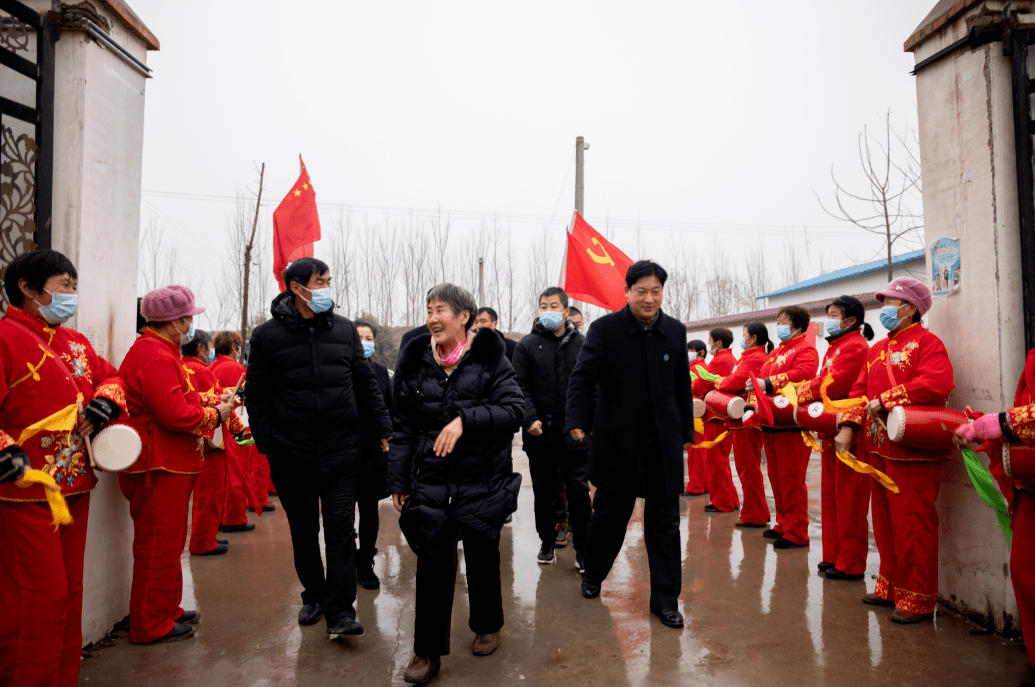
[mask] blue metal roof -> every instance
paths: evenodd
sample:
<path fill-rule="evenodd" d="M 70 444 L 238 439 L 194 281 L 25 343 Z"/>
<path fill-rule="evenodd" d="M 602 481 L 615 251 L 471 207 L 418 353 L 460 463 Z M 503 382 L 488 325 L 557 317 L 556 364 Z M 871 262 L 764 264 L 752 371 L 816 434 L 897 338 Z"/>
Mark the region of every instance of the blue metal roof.
<path fill-rule="evenodd" d="M 859 276 L 887 269 L 887 260 L 883 259 L 838 270 L 782 288 L 757 297 L 756 300 L 782 295 L 848 279 Z M 898 266 L 925 259 L 926 249 L 919 250 L 892 257 L 892 266 Z"/>

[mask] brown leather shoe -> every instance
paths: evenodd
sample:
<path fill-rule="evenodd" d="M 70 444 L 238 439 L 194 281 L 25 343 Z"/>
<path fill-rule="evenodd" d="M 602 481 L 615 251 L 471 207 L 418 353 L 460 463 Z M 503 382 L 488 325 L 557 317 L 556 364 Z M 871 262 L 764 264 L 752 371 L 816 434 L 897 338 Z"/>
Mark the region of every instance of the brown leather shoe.
<path fill-rule="evenodd" d="M 884 599 L 873 593 L 867 593 L 862 598 L 863 603 L 871 605 L 891 607 L 895 606 L 894 601 Z"/>
<path fill-rule="evenodd" d="M 900 624 L 911 624 L 920 622 L 931 619 L 933 618 L 933 614 L 918 614 L 906 611 L 902 609 L 896 608 L 892 613 L 890 617 L 891 621 Z"/>
<path fill-rule="evenodd" d="M 491 654 L 498 648 L 500 641 L 500 633 L 496 632 L 491 634 L 477 635 L 472 645 L 472 650 L 475 655 L 480 656 L 486 656 Z"/>
<path fill-rule="evenodd" d="M 441 666 L 441 662 L 439 657 L 423 657 L 415 655 L 404 673 L 404 681 L 413 684 L 424 684 L 437 674 Z"/>

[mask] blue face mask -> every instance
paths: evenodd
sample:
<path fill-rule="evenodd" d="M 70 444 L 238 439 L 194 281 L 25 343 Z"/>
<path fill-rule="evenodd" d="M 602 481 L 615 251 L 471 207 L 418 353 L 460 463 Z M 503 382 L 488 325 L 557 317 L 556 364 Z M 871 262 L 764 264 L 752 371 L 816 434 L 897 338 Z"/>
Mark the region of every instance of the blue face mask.
<path fill-rule="evenodd" d="M 581 336 L 585 336 L 585 329 L 579 329 L 579 333 Z"/>
<path fill-rule="evenodd" d="M 208 358 L 208 363 L 211 364 L 215 359 L 216 355 L 214 349 L 210 349 L 209 351 Z"/>
<path fill-rule="evenodd" d="M 539 317 L 540 324 L 549 331 L 554 331 L 562 325 L 563 321 L 563 315 L 561 312 L 551 311 L 541 311 Z"/>
<path fill-rule="evenodd" d="M 792 338 L 790 325 L 777 325 L 777 336 L 781 341 L 785 342 Z"/>
<path fill-rule="evenodd" d="M 78 303 L 78 294 L 53 293 L 44 289 L 49 294 L 53 297 L 50 304 L 45 306 L 36 301 L 39 306 L 39 314 L 48 324 L 53 325 L 66 322 L 77 311 Z"/>
<path fill-rule="evenodd" d="M 742 338 L 740 344 L 742 350 L 748 350 L 749 347 L 747 343 L 747 339 L 746 338 Z"/>
<path fill-rule="evenodd" d="M 330 288 L 320 288 L 322 289 L 309 290 L 312 296 L 312 300 L 308 302 L 310 309 L 315 313 L 320 313 L 328 311 L 332 307 L 333 303 L 332 293 Z"/>
<path fill-rule="evenodd" d="M 187 332 L 180 334 L 180 345 L 186 345 L 192 341 L 195 335 L 195 327 L 193 321 L 192 321 Z"/>
<path fill-rule="evenodd" d="M 902 318 L 898 317 L 898 311 L 901 306 L 886 305 L 881 310 L 880 317 L 880 321 L 883 326 L 890 331 L 898 327 L 902 323 Z"/>
<path fill-rule="evenodd" d="M 362 341 L 363 352 L 365 357 L 370 358 L 374 353 L 376 349 L 374 342 Z"/>
<path fill-rule="evenodd" d="M 840 321 L 828 320 L 826 323 L 826 330 L 829 336 L 837 336 L 841 334 L 845 331 L 840 325 Z"/>

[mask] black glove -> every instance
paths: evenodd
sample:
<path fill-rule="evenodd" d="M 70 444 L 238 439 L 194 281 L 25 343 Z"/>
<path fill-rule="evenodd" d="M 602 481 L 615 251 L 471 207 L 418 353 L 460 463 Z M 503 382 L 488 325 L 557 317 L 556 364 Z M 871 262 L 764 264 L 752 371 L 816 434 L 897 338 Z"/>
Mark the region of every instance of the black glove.
<path fill-rule="evenodd" d="M 121 408 L 111 401 L 105 398 L 98 397 L 91 400 L 89 404 L 84 408 L 83 412 L 87 420 L 94 428 L 95 432 L 103 428 L 110 422 L 118 418 L 121 412 Z"/>
<path fill-rule="evenodd" d="M 14 482 L 21 478 L 23 474 L 30 469 L 30 459 L 18 445 L 12 445 L 0 452 L 0 483 Z"/>
<path fill-rule="evenodd" d="M 244 402 L 246 398 L 246 392 L 244 388 L 243 387 L 239 389 L 238 390 L 236 394 L 238 398 L 239 397 L 242 402 Z"/>

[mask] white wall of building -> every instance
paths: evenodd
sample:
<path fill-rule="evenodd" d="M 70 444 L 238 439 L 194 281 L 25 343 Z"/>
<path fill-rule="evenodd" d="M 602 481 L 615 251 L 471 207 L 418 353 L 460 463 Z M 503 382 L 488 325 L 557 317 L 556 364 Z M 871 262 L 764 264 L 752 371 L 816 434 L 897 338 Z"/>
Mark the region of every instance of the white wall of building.
<path fill-rule="evenodd" d="M 55 153 L 53 193 L 53 248 L 67 255 L 78 268 L 80 309 L 69 325 L 86 335 L 98 353 L 118 367 L 135 338 L 138 245 L 145 95 L 145 76 L 84 33 L 62 31 L 56 50 L 55 119 Z M 84 577 L 83 640 L 87 644 L 101 638 L 128 613 L 132 562 L 132 527 L 126 499 L 120 493 L 116 474 L 99 474 L 99 483 L 91 497 Z M 98 10 L 111 22 L 111 37 L 141 60 L 146 61 L 146 45 L 99 5 Z M 39 11 L 51 10 L 50 0 L 39 0 L 31 4 Z"/>
<path fill-rule="evenodd" d="M 1019 240 L 1009 57 L 1004 57 L 1002 43 L 994 43 L 972 50 L 965 48 L 923 69 L 917 76 L 919 126 L 925 224 L 929 244 L 940 238 L 957 238 L 961 240 L 962 287 L 948 298 L 936 300 L 929 317 L 930 329 L 944 341 L 953 362 L 956 386 L 948 404 L 959 409 L 969 405 L 988 413 L 1010 406 L 1025 354 L 1021 306 Z M 944 466 L 939 502 L 940 524 L 939 595 L 942 601 L 962 611 L 986 616 L 1001 630 L 1010 622 L 1017 630 L 1016 606 L 1009 574 L 1009 547 L 995 526 L 994 513 L 979 500 L 958 455 Z M 973 8 L 914 51 L 919 62 L 967 34 L 967 20 L 976 12 Z M 1013 2 L 1014 9 L 1035 4 Z"/>
<path fill-rule="evenodd" d="M 882 270 L 835 282 L 771 297 L 767 299 L 767 308 L 776 308 L 821 300 L 832 300 L 843 294 L 854 294 L 875 293 L 883 289 L 888 283 L 886 268 Z M 908 276 L 927 282 L 925 261 L 919 260 L 903 265 L 893 267 L 895 278 Z"/>

